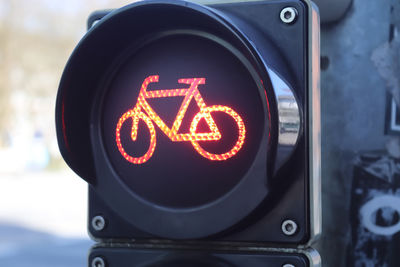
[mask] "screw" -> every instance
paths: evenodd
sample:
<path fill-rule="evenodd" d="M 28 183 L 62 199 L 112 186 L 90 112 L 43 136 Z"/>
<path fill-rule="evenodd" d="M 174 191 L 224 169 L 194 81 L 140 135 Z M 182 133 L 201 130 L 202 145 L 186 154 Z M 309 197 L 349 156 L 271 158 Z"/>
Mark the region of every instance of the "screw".
<path fill-rule="evenodd" d="M 290 24 L 294 23 L 297 18 L 298 13 L 296 9 L 293 7 L 285 7 L 285 8 L 281 10 L 280 15 L 280 20 L 286 24 Z"/>
<path fill-rule="evenodd" d="M 298 227 L 296 223 L 292 220 L 286 220 L 282 223 L 282 227 L 281 228 L 284 234 L 290 236 L 294 235 L 296 232 Z"/>
<path fill-rule="evenodd" d="M 99 231 L 103 230 L 105 228 L 106 222 L 105 224 L 105 220 L 102 216 L 98 215 L 94 217 L 93 216 L 91 223 L 94 230 Z"/>
<path fill-rule="evenodd" d="M 106 267 L 105 261 L 100 257 L 96 257 L 92 260 L 91 267 Z"/>
<path fill-rule="evenodd" d="M 281 267 L 296 267 L 294 265 L 290 264 L 285 264 Z"/>

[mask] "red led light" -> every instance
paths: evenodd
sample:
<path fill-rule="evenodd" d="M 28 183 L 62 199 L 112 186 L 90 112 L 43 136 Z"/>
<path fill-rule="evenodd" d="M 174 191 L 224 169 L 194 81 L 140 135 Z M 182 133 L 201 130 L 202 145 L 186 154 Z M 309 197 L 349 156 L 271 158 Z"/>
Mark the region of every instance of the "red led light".
<path fill-rule="evenodd" d="M 197 152 L 203 156 L 211 160 L 225 160 L 230 158 L 234 156 L 241 148 L 244 142 L 246 130 L 243 121 L 239 115 L 235 111 L 230 108 L 226 106 L 215 105 L 215 106 L 206 107 L 198 113 L 196 115 L 193 120 L 190 128 L 190 132 L 194 135 L 199 121 L 204 117 L 208 121 L 207 116 L 211 119 L 211 112 L 218 111 L 224 112 L 232 117 L 236 121 L 239 131 L 238 139 L 236 143 L 233 148 L 229 151 L 225 153 L 221 154 L 213 154 L 208 152 L 202 148 L 198 143 L 199 139 L 191 139 L 192 144 Z M 221 138 L 221 136 L 218 131 L 218 138 L 217 140 Z M 209 125 L 213 133 L 212 126 Z M 210 138 L 205 140 L 210 141 Z"/>
<path fill-rule="evenodd" d="M 150 159 L 154 152 L 156 145 L 156 133 L 153 121 L 173 142 L 190 141 L 197 152 L 204 157 L 210 160 L 226 160 L 236 155 L 243 145 L 246 132 L 244 123 L 241 117 L 230 107 L 220 105 L 216 105 L 207 107 L 198 89 L 198 85 L 205 84 L 205 78 L 178 79 L 179 83 L 191 85 L 186 89 L 172 89 L 147 91 L 148 84 L 159 81 L 159 75 L 154 75 L 146 78 L 142 84 L 136 104 L 134 108 L 124 113 L 120 118 L 117 124 L 116 131 L 116 141 L 118 149 L 123 157 L 128 161 L 134 164 L 141 164 Z M 211 113 L 219 111 L 223 112 L 232 117 L 235 121 L 238 127 L 238 140 L 232 149 L 225 153 L 221 154 L 213 154 L 206 151 L 199 145 L 198 141 L 215 141 L 221 139 L 221 134 L 215 122 L 212 117 Z M 139 157 L 133 157 L 126 152 L 123 147 L 121 141 L 121 128 L 124 122 L 130 118 L 132 123 L 131 132 L 131 140 L 136 141 L 138 129 L 138 125 L 140 118 L 144 121 L 150 132 L 150 144 L 146 153 Z M 171 128 L 170 129 L 151 107 L 145 99 L 156 98 L 176 97 L 177 96 L 184 96 L 184 99 Z M 178 133 L 186 112 L 192 99 L 194 99 L 200 110 L 194 117 L 191 124 L 189 133 Z M 197 125 L 202 118 L 208 125 L 210 132 L 204 133 L 196 133 Z"/>

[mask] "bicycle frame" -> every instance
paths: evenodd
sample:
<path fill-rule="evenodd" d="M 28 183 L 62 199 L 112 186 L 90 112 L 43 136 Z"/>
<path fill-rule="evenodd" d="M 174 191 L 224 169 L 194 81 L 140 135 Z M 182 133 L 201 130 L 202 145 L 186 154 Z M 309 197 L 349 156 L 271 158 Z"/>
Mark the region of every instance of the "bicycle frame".
<path fill-rule="evenodd" d="M 209 112 L 205 112 L 206 105 L 198 89 L 198 85 L 205 84 L 205 78 L 178 79 L 178 83 L 187 84 L 191 86 L 186 89 L 171 89 L 147 91 L 147 88 L 150 83 L 154 83 L 159 81 L 159 75 L 154 75 L 146 78 L 142 84 L 137 103 L 134 109 L 136 113 L 141 111 L 142 108 L 153 122 L 174 142 L 185 141 L 209 141 L 218 140 L 222 137 L 217 127 Z M 181 105 L 173 124 L 170 129 L 151 107 L 145 99 L 172 97 L 176 97 L 179 96 L 183 96 L 185 97 Z M 181 125 L 186 112 L 193 97 L 200 109 L 200 113 L 207 123 L 211 131 L 208 133 L 195 133 L 193 128 L 191 133 L 182 133 L 178 134 Z M 136 141 L 137 129 L 139 120 L 135 118 L 132 128 L 132 139 Z"/>

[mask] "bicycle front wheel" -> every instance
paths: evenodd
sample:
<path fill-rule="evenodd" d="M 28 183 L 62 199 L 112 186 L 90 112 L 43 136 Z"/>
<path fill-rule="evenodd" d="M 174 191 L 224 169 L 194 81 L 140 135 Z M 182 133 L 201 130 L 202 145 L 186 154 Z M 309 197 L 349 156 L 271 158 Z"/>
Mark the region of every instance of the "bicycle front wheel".
<path fill-rule="evenodd" d="M 201 155 L 206 158 L 210 160 L 216 160 L 220 161 L 228 159 L 232 157 L 237 154 L 242 147 L 244 143 L 245 137 L 246 132 L 244 123 L 241 117 L 232 109 L 226 106 L 216 105 L 204 108 L 203 110 L 196 114 L 192 121 L 190 129 L 191 135 L 195 137 L 198 124 L 202 118 L 204 118 L 209 115 L 213 112 L 223 112 L 232 117 L 235 121 L 237 125 L 238 129 L 238 138 L 235 144 L 232 149 L 227 152 L 221 154 L 217 154 L 211 153 L 202 148 L 196 140 L 192 140 L 191 142 L 196 151 Z"/>
<path fill-rule="evenodd" d="M 156 134 L 154 126 L 151 120 L 145 113 L 141 112 L 135 112 L 134 110 L 130 110 L 123 114 L 119 120 L 117 124 L 116 131 L 116 141 L 118 149 L 122 156 L 128 161 L 134 164 L 142 164 L 149 160 L 153 154 L 156 146 Z M 121 133 L 120 133 L 122 126 L 128 119 L 132 119 L 131 136 L 131 141 L 136 141 L 137 135 L 138 130 L 139 120 L 143 120 L 147 126 L 150 133 L 150 142 L 149 147 L 146 153 L 139 157 L 134 157 L 128 154 L 125 150 L 121 142 Z"/>

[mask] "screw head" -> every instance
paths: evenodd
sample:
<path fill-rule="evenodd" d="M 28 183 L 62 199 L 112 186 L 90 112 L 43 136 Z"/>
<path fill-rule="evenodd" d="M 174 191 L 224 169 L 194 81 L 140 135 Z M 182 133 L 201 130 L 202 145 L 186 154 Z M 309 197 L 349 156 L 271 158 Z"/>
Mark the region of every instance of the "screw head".
<path fill-rule="evenodd" d="M 96 257 L 92 260 L 91 267 L 106 267 L 105 261 L 100 257 Z"/>
<path fill-rule="evenodd" d="M 293 7 L 285 7 L 285 8 L 281 10 L 280 14 L 280 18 L 282 22 L 286 24 L 290 24 L 294 23 L 297 18 L 298 14 L 297 9 L 296 9 Z"/>
<path fill-rule="evenodd" d="M 103 230 L 105 228 L 106 224 L 104 217 L 103 217 L 99 215 L 98 215 L 94 217 L 93 216 L 91 223 L 92 226 L 94 230 L 99 231 Z"/>
<path fill-rule="evenodd" d="M 281 228 L 283 233 L 288 236 L 290 236 L 294 235 L 297 231 L 298 227 L 296 223 L 292 220 L 285 220 L 282 224 Z"/>

